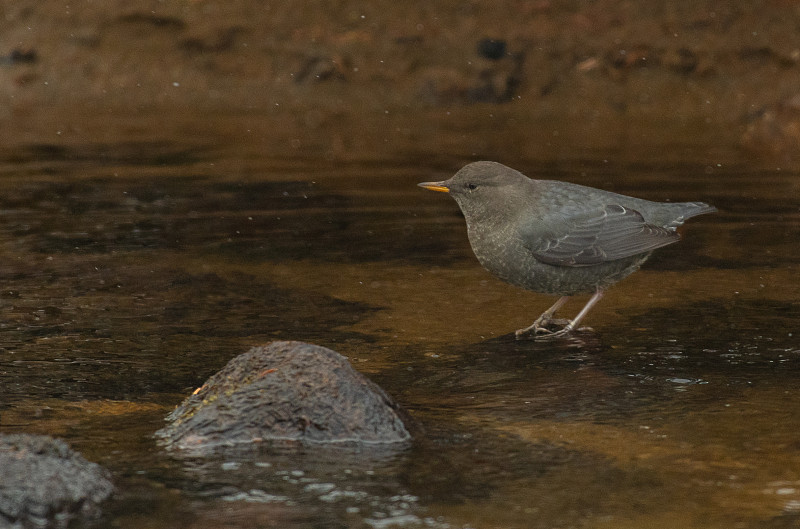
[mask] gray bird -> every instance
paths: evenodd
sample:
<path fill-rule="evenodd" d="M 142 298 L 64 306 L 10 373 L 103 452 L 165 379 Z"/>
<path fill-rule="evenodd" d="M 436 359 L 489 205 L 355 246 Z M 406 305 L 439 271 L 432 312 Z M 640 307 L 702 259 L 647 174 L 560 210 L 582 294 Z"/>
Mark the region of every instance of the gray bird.
<path fill-rule="evenodd" d="M 655 249 L 677 242 L 681 238 L 675 229 L 687 219 L 702 214 L 715 212 L 717 208 L 701 202 L 659 203 L 565 182 L 531 179 L 519 172 L 496 162 L 481 161 L 468 164 L 447 181 L 419 183 L 422 188 L 448 193 L 455 199 L 465 217 L 470 244 L 481 265 L 500 279 L 527 290 L 561 297 L 530 326 L 516 331 L 517 338 L 530 332 L 557 336 L 567 334 L 577 327 L 589 311 L 601 298 L 606 289 L 640 268 Z M 592 297 L 572 321 L 556 320 L 552 317 L 573 294 L 593 292 Z M 559 331 L 550 331 L 547 326 L 554 323 L 566 323 Z"/>

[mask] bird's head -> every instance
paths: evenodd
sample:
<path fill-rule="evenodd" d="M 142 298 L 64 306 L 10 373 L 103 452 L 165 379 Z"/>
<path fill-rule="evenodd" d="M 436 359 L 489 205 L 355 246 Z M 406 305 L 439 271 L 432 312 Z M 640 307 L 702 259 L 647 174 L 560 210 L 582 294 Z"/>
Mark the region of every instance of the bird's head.
<path fill-rule="evenodd" d="M 457 202 L 468 221 L 485 217 L 503 216 L 504 212 L 514 208 L 516 204 L 524 202 L 527 198 L 532 181 L 522 173 L 496 162 L 480 161 L 466 165 L 448 180 L 437 182 L 422 182 L 419 186 L 430 190 L 449 193 Z"/>

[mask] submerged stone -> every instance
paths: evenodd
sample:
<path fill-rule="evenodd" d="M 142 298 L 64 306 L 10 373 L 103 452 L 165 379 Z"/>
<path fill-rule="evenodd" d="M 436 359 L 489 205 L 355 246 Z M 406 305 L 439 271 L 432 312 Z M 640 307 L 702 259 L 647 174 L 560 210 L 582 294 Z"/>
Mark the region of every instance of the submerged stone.
<path fill-rule="evenodd" d="M 301 342 L 273 342 L 265 346 L 256 347 L 233 359 L 167 416 L 168 425 L 156 433 L 165 445 L 174 448 L 199 449 L 272 440 L 291 440 L 313 442 L 395 443 L 409 440 L 410 436 L 401 419 L 399 408 L 383 390 L 353 369 L 345 357 L 330 349 Z"/>
<path fill-rule="evenodd" d="M 0 527 L 22 528 L 27 527 L 66 527 L 74 516 L 92 516 L 99 513 L 99 504 L 110 496 L 113 491 L 113 486 L 106 471 L 98 465 L 88 461 L 72 450 L 62 441 L 46 436 L 22 434 L 0 434 Z"/>

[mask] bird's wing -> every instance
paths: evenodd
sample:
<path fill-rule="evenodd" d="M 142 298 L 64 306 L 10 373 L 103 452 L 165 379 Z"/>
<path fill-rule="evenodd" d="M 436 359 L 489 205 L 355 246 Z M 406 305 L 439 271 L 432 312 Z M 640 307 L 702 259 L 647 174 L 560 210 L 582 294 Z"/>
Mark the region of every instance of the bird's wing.
<path fill-rule="evenodd" d="M 566 222 L 560 223 L 566 227 L 557 232 L 544 235 L 533 223 L 520 233 L 526 245 L 537 259 L 545 263 L 560 266 L 587 266 L 629 257 L 656 249 L 678 241 L 680 237 L 674 230 L 646 223 L 640 212 L 613 203 L 600 209 L 571 218 Z"/>

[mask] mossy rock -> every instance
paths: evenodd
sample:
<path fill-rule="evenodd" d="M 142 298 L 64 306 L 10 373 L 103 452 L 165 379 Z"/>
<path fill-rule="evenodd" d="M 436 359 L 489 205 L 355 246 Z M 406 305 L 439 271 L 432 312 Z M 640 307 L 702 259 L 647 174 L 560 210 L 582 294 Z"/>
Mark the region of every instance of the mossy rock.
<path fill-rule="evenodd" d="M 353 369 L 345 357 L 330 349 L 301 342 L 273 342 L 265 346 L 256 347 L 233 359 L 166 417 L 169 424 L 155 434 L 169 448 L 201 449 L 277 440 L 285 440 L 320 443 L 342 442 L 363 443 L 398 443 L 408 441 L 410 436 L 402 421 L 400 409 L 383 390 Z"/>

